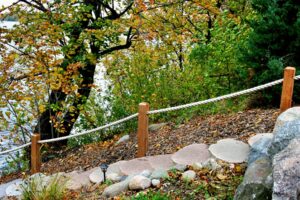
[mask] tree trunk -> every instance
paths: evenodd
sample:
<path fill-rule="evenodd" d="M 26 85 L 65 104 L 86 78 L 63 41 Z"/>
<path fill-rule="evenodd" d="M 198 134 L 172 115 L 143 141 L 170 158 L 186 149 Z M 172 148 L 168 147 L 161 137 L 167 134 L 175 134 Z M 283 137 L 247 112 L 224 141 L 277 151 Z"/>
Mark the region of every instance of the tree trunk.
<path fill-rule="evenodd" d="M 38 120 L 38 122 L 33 133 L 37 133 L 41 134 L 41 138 L 42 140 L 46 139 L 55 138 L 59 137 L 63 135 L 69 135 L 72 129 L 74 124 L 80 113 L 80 105 L 84 105 L 86 100 L 89 96 L 91 89 L 91 84 L 93 84 L 93 78 L 96 66 L 95 64 L 89 64 L 79 70 L 81 75 L 83 79 L 82 83 L 79 85 L 78 94 L 80 95 L 75 96 L 72 104 L 72 110 L 68 110 L 63 116 L 61 121 L 61 125 L 60 129 L 63 128 L 64 132 L 62 133 L 54 127 L 54 124 L 51 119 L 57 115 L 59 111 L 53 109 L 49 107 L 42 113 Z M 68 96 L 60 90 L 52 91 L 49 97 L 49 105 L 59 105 L 66 100 Z M 66 141 L 58 144 L 58 146 L 66 144 Z"/>

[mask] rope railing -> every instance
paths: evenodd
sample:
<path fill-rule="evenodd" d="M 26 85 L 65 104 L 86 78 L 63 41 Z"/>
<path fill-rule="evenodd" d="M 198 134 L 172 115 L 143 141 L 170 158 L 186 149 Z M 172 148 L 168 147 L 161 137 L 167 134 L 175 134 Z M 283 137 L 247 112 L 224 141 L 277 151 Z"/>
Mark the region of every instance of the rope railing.
<path fill-rule="evenodd" d="M 283 79 L 279 79 L 281 80 L 274 81 L 263 85 L 248 89 L 233 93 L 217 97 L 201 101 L 191 103 L 183 105 L 181 105 L 173 107 L 165 108 L 156 110 L 152 110 L 147 113 L 150 114 L 154 114 L 172 111 L 183 109 L 200 105 L 202 105 L 227 99 L 250 93 L 268 88 L 281 83 L 283 82 Z M 299 77 L 300 79 L 300 76 Z"/>
<path fill-rule="evenodd" d="M 294 80 L 300 80 L 300 75 L 295 76 L 295 68 L 287 67 L 284 72 L 284 78 L 265 84 L 248 89 L 217 97 L 205 100 L 172 107 L 155 110 L 149 110 L 149 104 L 145 103 L 141 103 L 139 106 L 139 112 L 119 120 L 110 123 L 93 129 L 70 135 L 62 137 L 44 140 L 40 140 L 40 135 L 33 135 L 31 142 L 12 149 L 0 152 L 0 156 L 1 155 L 13 152 L 22 149 L 31 145 L 32 151 L 31 157 L 32 168 L 31 167 L 32 173 L 38 172 L 40 168 L 40 156 L 39 149 L 41 144 L 42 144 L 60 141 L 76 137 L 81 136 L 114 126 L 123 123 L 132 119 L 138 116 L 138 157 L 145 156 L 148 148 L 148 125 L 149 115 L 173 111 L 187 108 L 206 104 L 223 100 L 251 93 L 265 89 L 279 84 L 283 82 L 282 91 L 281 104 L 280 108 L 281 112 L 290 107 L 291 107 L 292 97 L 293 92 Z"/>
<path fill-rule="evenodd" d="M 12 149 L 1 152 L 0 151 L 0 155 L 2 155 L 17 151 L 26 147 L 30 146 L 31 144 L 32 143 L 28 143 L 24 144 L 20 146 L 16 147 Z"/>
<path fill-rule="evenodd" d="M 60 141 L 76 137 L 81 136 L 94 132 L 114 126 L 130 120 L 138 116 L 138 113 L 136 113 L 127 117 L 113 122 L 96 128 L 76 134 L 66 136 L 62 137 L 54 138 L 53 139 L 41 140 L 37 143 L 41 144 L 54 142 L 59 141 Z"/>
<path fill-rule="evenodd" d="M 93 129 L 76 134 L 71 135 L 62 137 L 45 140 L 40 140 L 38 143 L 42 144 L 47 143 L 59 141 L 69 139 L 71 138 L 80 136 L 88 134 L 94 132 L 104 129 L 123 123 L 132 119 L 138 116 L 138 113 L 136 113 L 127 117 L 113 122 Z M 31 142 L 30 142 L 12 149 L 1 152 L 0 151 L 0 155 L 7 154 L 22 149 L 31 145 Z"/>

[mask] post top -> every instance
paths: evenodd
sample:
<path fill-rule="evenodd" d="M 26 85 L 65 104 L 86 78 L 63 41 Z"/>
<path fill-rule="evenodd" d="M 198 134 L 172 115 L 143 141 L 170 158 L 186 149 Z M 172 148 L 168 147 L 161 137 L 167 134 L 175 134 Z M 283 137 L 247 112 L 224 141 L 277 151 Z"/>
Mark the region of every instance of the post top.
<path fill-rule="evenodd" d="M 138 106 L 148 106 L 150 104 L 146 102 L 142 102 L 138 104 L 140 105 Z"/>
<path fill-rule="evenodd" d="M 295 67 L 294 67 L 289 66 L 284 69 L 286 70 L 295 70 Z"/>

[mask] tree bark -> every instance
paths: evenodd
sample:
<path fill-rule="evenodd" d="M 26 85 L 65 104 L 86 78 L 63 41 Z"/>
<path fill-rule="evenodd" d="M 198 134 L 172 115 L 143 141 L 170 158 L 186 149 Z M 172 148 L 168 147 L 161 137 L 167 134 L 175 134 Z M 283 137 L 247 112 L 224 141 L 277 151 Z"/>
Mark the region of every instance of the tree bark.
<path fill-rule="evenodd" d="M 63 134 L 65 135 L 69 135 L 72 129 L 74 124 L 80 113 L 80 105 L 84 105 L 86 100 L 89 96 L 91 89 L 91 84 L 93 84 L 93 78 L 96 66 L 97 65 L 89 64 L 80 70 L 80 75 L 84 78 L 78 90 L 78 97 L 77 95 L 72 104 L 73 111 L 68 110 L 65 114 L 62 119 L 62 126 L 65 130 Z M 50 106 L 42 113 L 38 120 L 38 122 L 33 133 L 37 133 L 41 134 L 41 138 L 42 140 L 46 139 L 55 138 L 62 136 L 62 133 L 54 127 L 54 124 L 51 119 L 56 116 L 59 111 L 53 110 Z M 49 105 L 58 104 L 58 105 L 62 102 L 66 101 L 67 95 L 61 90 L 57 91 L 51 91 L 49 98 Z M 62 142 L 61 145 L 66 144 L 66 142 Z"/>

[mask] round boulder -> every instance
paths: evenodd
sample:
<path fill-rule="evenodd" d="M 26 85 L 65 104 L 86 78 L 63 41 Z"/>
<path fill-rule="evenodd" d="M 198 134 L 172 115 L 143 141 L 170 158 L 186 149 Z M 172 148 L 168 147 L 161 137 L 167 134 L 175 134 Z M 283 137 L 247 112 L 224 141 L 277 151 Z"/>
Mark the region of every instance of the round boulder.
<path fill-rule="evenodd" d="M 141 175 L 137 175 L 133 177 L 129 182 L 129 189 L 133 190 L 137 190 L 149 188 L 151 185 L 151 180 L 148 178 Z"/>
<path fill-rule="evenodd" d="M 288 122 L 294 121 L 296 120 L 300 120 L 300 107 L 294 107 L 287 109 L 287 110 L 280 114 L 278 118 L 277 119 L 275 126 L 276 128 L 276 126 L 280 126 L 285 123 Z"/>
<path fill-rule="evenodd" d="M 245 162 L 247 161 L 250 149 L 248 144 L 245 144 L 244 142 L 229 138 L 230 139 L 226 139 L 220 140 L 215 144 L 212 144 L 209 148 L 209 150 L 213 156 L 214 156 L 218 159 L 231 163 L 240 163 Z"/>
<path fill-rule="evenodd" d="M 97 184 L 103 182 L 104 178 L 104 175 L 102 171 L 98 166 L 89 176 L 89 180 L 93 183 Z"/>
<path fill-rule="evenodd" d="M 248 143 L 252 148 L 253 144 L 260 140 L 264 140 L 262 139 L 267 138 L 268 140 L 273 138 L 273 133 L 259 133 L 261 134 L 257 134 L 249 138 Z"/>
<path fill-rule="evenodd" d="M 185 172 L 182 174 L 182 179 L 185 181 L 189 182 L 194 180 L 196 176 L 196 175 L 195 171 L 191 170 L 189 170 Z"/>

